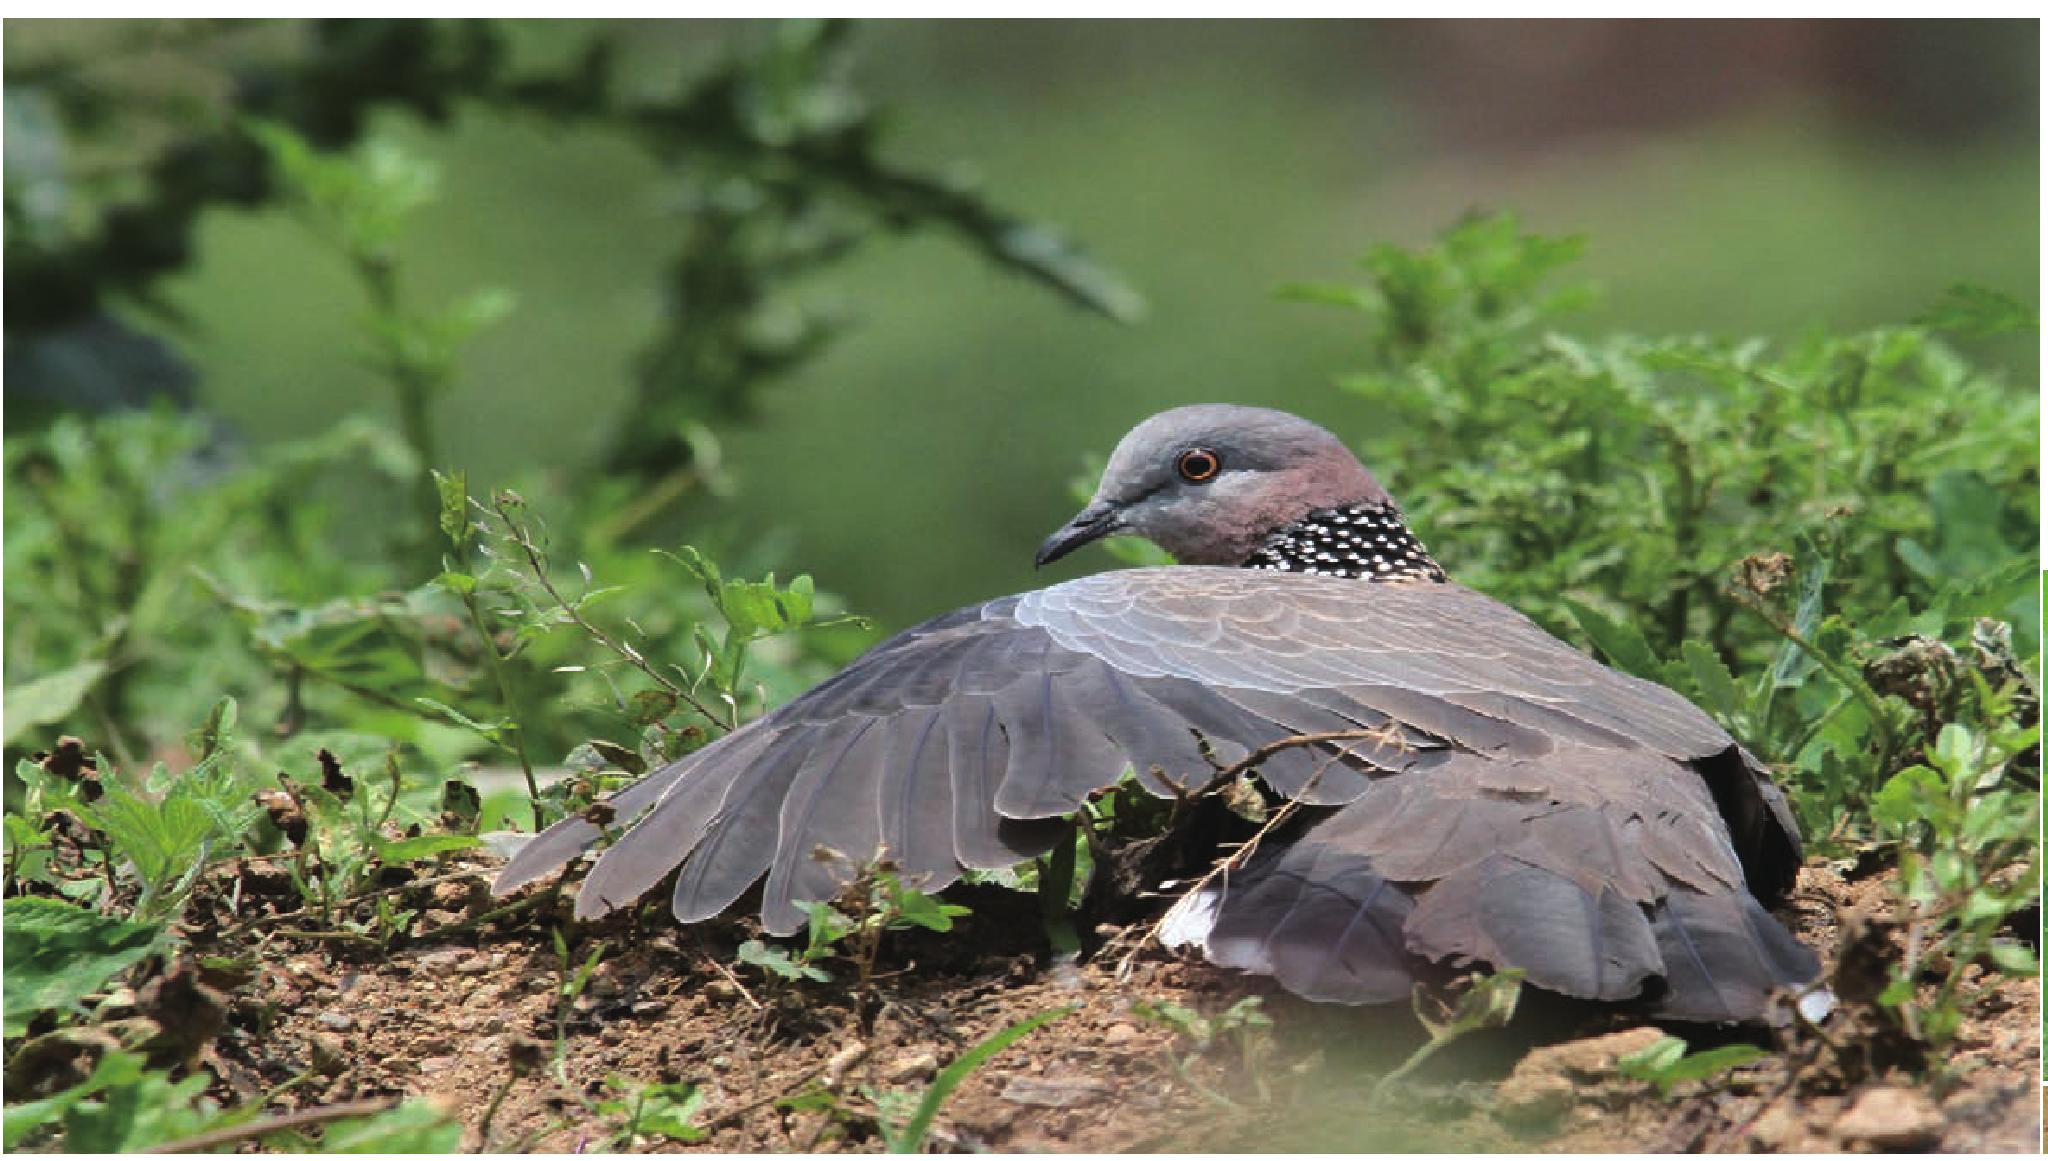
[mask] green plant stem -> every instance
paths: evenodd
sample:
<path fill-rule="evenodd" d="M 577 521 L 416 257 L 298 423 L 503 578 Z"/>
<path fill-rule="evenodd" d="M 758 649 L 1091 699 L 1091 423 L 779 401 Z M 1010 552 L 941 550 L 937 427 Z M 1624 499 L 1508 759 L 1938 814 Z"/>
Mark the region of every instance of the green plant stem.
<path fill-rule="evenodd" d="M 1378 1080 L 1373 1086 L 1372 1095 L 1375 1100 L 1381 1099 L 1396 1084 L 1417 1070 L 1444 1047 L 1461 1037 L 1456 1034 L 1443 1034 L 1432 1030 L 1430 1040 L 1422 1045 L 1396 1068 Z"/>
<path fill-rule="evenodd" d="M 319 941 L 328 941 L 350 943 L 383 949 L 380 941 L 373 937 L 354 932 L 340 931 L 321 931 L 298 929 L 281 929 L 273 934 L 283 937 Z"/>
<path fill-rule="evenodd" d="M 340 900 L 343 905 L 352 905 L 382 896 L 434 886 L 441 883 L 481 877 L 478 871 L 465 870 L 368 891 Z M 270 924 L 305 916 L 308 912 L 303 908 L 297 911 L 280 913 L 253 919 L 223 931 L 219 938 L 226 940 Z M 228 859 L 216 860 L 211 866 L 247 857 L 237 854 Z"/>
<path fill-rule="evenodd" d="M 396 1097 L 380 1097 L 349 1102 L 274 1116 L 240 1125 L 199 1134 L 154 1147 L 152 1151 L 163 1153 L 202 1152 L 284 1131 L 316 1126 L 336 1120 L 373 1115 L 387 1111 L 400 1103 Z"/>
<path fill-rule="evenodd" d="M 472 592 L 464 592 L 461 597 L 472 624 L 478 634 L 503 706 L 512 719 L 510 727 L 513 737 L 511 748 L 520 765 L 528 791 L 535 831 L 545 828 L 545 819 L 540 802 L 540 790 L 535 772 L 527 752 L 520 712 L 495 639 L 483 619 L 481 609 Z"/>
<path fill-rule="evenodd" d="M 1898 750 L 1899 741 L 1880 698 L 1859 676 L 1835 659 L 1825 654 L 1792 624 L 1752 598 L 1738 592 L 1735 596 L 1737 601 L 1756 614 L 1777 633 L 1812 659 L 1839 684 L 1864 704 L 1871 718 L 1872 728 L 1878 732 L 1881 745 L 1879 770 L 1887 771 Z"/>
<path fill-rule="evenodd" d="M 391 788 L 389 797 L 383 805 L 376 820 L 369 828 L 373 833 L 379 832 L 390 817 L 403 791 L 403 777 L 394 752 L 387 750 L 386 759 L 387 769 L 391 777 Z"/>
<path fill-rule="evenodd" d="M 614 516 L 599 523 L 591 532 L 592 543 L 607 546 L 614 545 L 625 539 L 650 520 L 696 488 L 699 478 L 694 466 L 686 464 L 667 473 L 638 495 Z"/>
<path fill-rule="evenodd" d="M 384 369 L 394 388 L 402 436 L 416 457 L 420 471 L 413 487 L 419 515 L 413 527 L 414 549 L 427 576 L 439 572 L 440 554 L 435 543 L 439 528 L 439 498 L 430 472 L 438 464 L 438 441 L 433 420 L 433 402 L 445 385 L 444 378 L 417 365 L 395 341 L 388 337 L 382 343 Z M 400 317 L 400 302 L 394 266 L 387 256 L 376 254 L 356 254 L 353 264 L 376 313 L 387 323 L 383 331 L 387 334 Z"/>
<path fill-rule="evenodd" d="M 491 1133 L 494 1120 L 504 1101 L 518 1079 L 518 1071 L 508 1070 L 507 1076 L 503 1084 L 496 1089 L 483 1114 L 478 1127 L 479 1140 L 477 1152 L 481 1154 L 491 1153 L 490 1145 Z"/>
<path fill-rule="evenodd" d="M 722 720 L 690 691 L 663 674 L 632 646 L 614 639 L 583 616 L 579 608 L 565 599 L 552 581 L 545 558 L 525 527 L 508 511 L 502 499 L 494 496 L 493 508 L 526 559 L 529 573 L 562 613 L 602 647 L 623 658 L 669 693 L 715 726 L 730 729 L 733 723 Z"/>
<path fill-rule="evenodd" d="M 1081 949 L 1080 939 L 1072 921 L 1070 909 L 1077 860 L 1076 841 L 1079 830 L 1071 827 L 1048 856 L 1039 859 L 1039 899 L 1043 928 L 1056 955 L 1077 956 Z"/>

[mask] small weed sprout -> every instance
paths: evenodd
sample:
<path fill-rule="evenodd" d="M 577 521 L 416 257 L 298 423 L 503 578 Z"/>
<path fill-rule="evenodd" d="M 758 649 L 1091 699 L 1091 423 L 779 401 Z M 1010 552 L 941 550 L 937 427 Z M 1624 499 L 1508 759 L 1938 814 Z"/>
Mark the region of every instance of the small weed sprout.
<path fill-rule="evenodd" d="M 805 945 L 795 952 L 754 939 L 743 942 L 736 952 L 740 961 L 761 970 L 769 978 L 785 982 L 828 982 L 833 978 L 820 964 L 830 958 L 851 960 L 857 970 L 856 993 L 864 1001 L 870 995 L 877 960 L 885 934 L 919 928 L 940 932 L 951 931 L 955 919 L 970 914 L 969 909 L 926 894 L 904 881 L 895 864 L 884 856 L 871 861 L 832 901 L 799 903 L 808 918 Z M 842 858 L 834 852 L 820 852 L 823 857 Z"/>
<path fill-rule="evenodd" d="M 603 1117 L 617 1118 L 617 1124 L 605 1142 L 600 1152 L 613 1152 L 640 1147 L 651 1137 L 685 1144 L 700 1141 L 707 1135 L 705 1129 L 693 1123 L 705 1100 L 705 1092 L 696 1085 L 685 1082 L 661 1083 L 638 1083 L 614 1073 L 606 1076 L 603 1083 L 606 1089 L 618 1095 L 596 1101 L 593 1110 Z"/>
<path fill-rule="evenodd" d="M 2010 916 L 2040 898 L 2040 795 L 2036 788 L 2012 777 L 2014 758 L 2039 746 L 2040 725 L 2020 727 L 2008 716 L 2009 691 L 1991 692 L 1973 675 L 1986 726 L 1948 722 L 1925 754 L 1925 761 L 1897 772 L 1876 794 L 1871 811 L 1883 833 L 1898 842 L 1899 870 L 1895 888 L 1905 917 L 1906 949 L 1879 1001 L 1911 1035 L 1937 1050 L 1932 1059 L 1955 1037 L 1971 995 L 1965 981 L 1980 962 L 2010 975 L 2033 976 L 2039 974 L 2039 959 L 2022 941 L 1999 936 Z M 1921 985 L 1929 976 L 1936 980 L 1930 992 Z"/>
<path fill-rule="evenodd" d="M 1724 1073 L 1762 1058 L 1766 1055 L 1763 1049 L 1749 1044 L 1730 1044 L 1697 1052 L 1689 1052 L 1686 1041 L 1675 1037 L 1666 1036 L 1647 1047 L 1617 1060 L 1617 1071 L 1622 1077 L 1654 1083 L 1662 1097 L 1669 1098 L 1679 1086 L 1689 1082 L 1710 1080 Z"/>
<path fill-rule="evenodd" d="M 1495 973 L 1477 976 L 1456 996 L 1447 1014 L 1433 1017 L 1426 1002 L 1428 992 L 1420 985 L 1416 986 L 1413 997 L 1414 1013 L 1429 1035 L 1429 1039 L 1406 1060 L 1375 1083 L 1373 1092 L 1376 1099 L 1384 1097 L 1443 1048 L 1463 1037 L 1485 1029 L 1503 1027 L 1512 1020 L 1519 1002 L 1524 975 L 1520 969 L 1506 969 Z"/>

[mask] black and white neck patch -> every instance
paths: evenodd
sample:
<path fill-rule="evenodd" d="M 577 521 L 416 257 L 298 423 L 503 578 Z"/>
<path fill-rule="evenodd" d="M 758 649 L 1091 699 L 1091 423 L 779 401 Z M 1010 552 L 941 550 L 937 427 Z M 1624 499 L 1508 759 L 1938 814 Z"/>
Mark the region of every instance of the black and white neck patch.
<path fill-rule="evenodd" d="M 1320 509 L 1275 531 L 1244 563 L 1247 568 L 1380 581 L 1411 581 L 1446 582 L 1446 574 L 1407 527 L 1398 510 L 1390 502 Z"/>

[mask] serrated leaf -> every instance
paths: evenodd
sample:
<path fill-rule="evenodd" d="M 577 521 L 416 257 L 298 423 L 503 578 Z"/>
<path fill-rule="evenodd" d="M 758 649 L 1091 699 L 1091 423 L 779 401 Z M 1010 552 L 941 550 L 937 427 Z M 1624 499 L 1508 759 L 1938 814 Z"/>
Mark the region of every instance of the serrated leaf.
<path fill-rule="evenodd" d="M 1721 717 L 1724 722 L 1731 722 L 1743 713 L 1744 701 L 1733 676 L 1718 654 L 1701 642 L 1688 639 L 1681 644 L 1681 655 L 1694 684 L 1709 711 Z"/>
<path fill-rule="evenodd" d="M 17 897 L 6 900 L 0 934 L 6 966 L 6 985 L 4 989 L 5 1035 L 22 1036 L 30 1019 L 40 1012 L 67 1008 L 105 985 L 113 976 L 145 958 L 154 950 L 161 930 L 156 926 L 113 918 L 47 898 Z"/>

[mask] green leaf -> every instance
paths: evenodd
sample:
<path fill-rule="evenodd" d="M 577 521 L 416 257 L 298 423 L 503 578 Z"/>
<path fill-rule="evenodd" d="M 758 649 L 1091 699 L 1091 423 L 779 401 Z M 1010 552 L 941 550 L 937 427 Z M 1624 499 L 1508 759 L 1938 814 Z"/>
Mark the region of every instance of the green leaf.
<path fill-rule="evenodd" d="M 452 834 L 430 834 L 392 841 L 372 839 L 372 845 L 379 860 L 387 866 L 399 866 L 442 853 L 471 849 L 482 844 L 477 836 Z"/>
<path fill-rule="evenodd" d="M 491 722 L 481 722 L 471 718 L 446 703 L 427 697 L 415 697 L 415 703 L 494 742 L 501 742 L 504 731 L 513 727 L 513 723 L 503 719 Z"/>
<path fill-rule="evenodd" d="M 108 664 L 99 660 L 88 660 L 19 685 L 8 686 L 4 693 L 4 741 L 10 745 L 36 727 L 62 721 L 72 715 L 92 689 L 108 673 Z"/>
<path fill-rule="evenodd" d="M 2039 310 L 2005 293 L 1973 284 L 1959 283 L 1950 286 L 1929 310 L 1917 320 L 1923 326 L 1969 337 L 1986 337 L 2009 333 L 2036 333 L 2039 329 Z"/>
<path fill-rule="evenodd" d="M 1623 1077 L 1654 1082 L 1661 1095 L 1668 1096 L 1680 1084 L 1708 1079 L 1733 1068 L 1750 1063 L 1766 1055 L 1765 1051 L 1751 1044 L 1731 1044 L 1688 1055 L 1686 1041 L 1667 1036 L 1648 1047 L 1617 1061 L 1617 1069 Z"/>
<path fill-rule="evenodd" d="M 1661 666 L 1640 630 L 1633 625 L 1616 620 L 1580 601 L 1567 597 L 1562 601 L 1587 635 L 1614 666 L 1631 675 L 1654 681 L 1660 676 Z"/>
<path fill-rule="evenodd" d="M 1666 1035 L 1644 1048 L 1621 1057 L 1617 1062 L 1617 1071 L 1625 1078 L 1650 1081 L 1681 1059 L 1688 1045 L 1684 1040 Z"/>
<path fill-rule="evenodd" d="M 1990 958 L 1999 971 L 2012 975 L 2030 977 L 2040 975 L 2040 962 L 2038 957 L 2031 949 L 2020 943 L 2001 940 L 1992 942 L 1989 951 Z"/>
<path fill-rule="evenodd" d="M 696 1085 L 686 1082 L 648 1084 L 634 1096 L 638 1106 L 631 1125 L 634 1132 L 658 1134 L 675 1141 L 687 1143 L 700 1141 L 707 1135 L 705 1130 L 691 1122 L 706 1100 L 704 1091 Z"/>
<path fill-rule="evenodd" d="M 223 696 L 213 704 L 206 719 L 190 739 L 200 761 L 208 760 L 227 747 L 232 740 L 238 723 L 239 705 L 232 696 Z"/>
<path fill-rule="evenodd" d="M 32 1017 L 44 1011 L 65 1009 L 104 986 L 112 977 L 148 956 L 156 947 L 160 931 L 157 926 L 112 918 L 48 898 L 18 897 L 6 900 L 0 934 L 6 968 L 4 995 L 5 1034 L 10 1037 L 22 1035 Z"/>
<path fill-rule="evenodd" d="M 1873 821 L 1896 831 L 1903 831 L 1915 823 L 1928 820 L 1929 804 L 1943 799 L 1946 789 L 1943 778 L 1934 770 L 1921 764 L 1900 771 L 1888 779 L 1872 799 L 1870 808 Z"/>
<path fill-rule="evenodd" d="M 809 979 L 818 982 L 830 982 L 831 977 L 828 973 L 812 964 L 797 962 L 786 949 L 767 945 L 763 941 L 750 939 L 740 944 L 736 951 L 739 960 L 787 980 Z"/>
<path fill-rule="evenodd" d="M 160 802 L 154 802 L 122 787 L 110 787 L 103 799 L 89 807 L 89 822 L 106 832 L 117 854 L 132 862 L 145 890 L 138 907 L 148 909 L 164 905 L 168 894 L 195 875 L 211 840 L 226 833 L 219 823 L 251 814 L 239 805 L 217 804 L 217 810 L 202 800 L 209 786 L 191 776 L 196 770 L 179 779 Z"/>
<path fill-rule="evenodd" d="M 67 1112 L 74 1106 L 97 1093 L 114 1086 L 135 1084 L 143 1078 L 145 1066 L 143 1056 L 115 1050 L 102 1056 L 85 1082 L 46 1098 L 10 1105 L 5 1109 L 4 1130 L 0 1130 L 0 1142 L 11 1152 L 35 1130 L 61 1124 Z M 10 979 L 8 991 L 14 990 Z"/>
<path fill-rule="evenodd" d="M 1725 723 L 1733 721 L 1743 714 L 1744 702 L 1732 673 L 1714 651 L 1702 643 L 1688 639 L 1681 644 L 1681 655 L 1695 686 L 1709 711 L 1720 717 Z"/>
<path fill-rule="evenodd" d="M 919 1103 L 911 1118 L 900 1131 L 884 1134 L 892 1153 L 918 1153 L 934 1119 L 947 1098 L 965 1079 L 995 1056 L 1030 1033 L 1077 1010 L 1077 1006 L 1068 1006 L 1042 1013 L 1004 1028 L 964 1053 L 937 1075 Z"/>
<path fill-rule="evenodd" d="M 896 885 L 891 901 L 897 913 L 899 923 L 926 928 L 938 932 L 952 931 L 954 918 L 971 913 L 967 907 L 946 903 L 934 896 L 925 894 L 913 888 Z"/>
<path fill-rule="evenodd" d="M 175 1081 L 163 1072 L 145 1072 L 133 1082 L 108 1086 L 101 1098 L 76 1101 L 63 1113 L 64 1147 L 67 1152 L 109 1154 L 140 1151 L 195 1134 L 218 1118 L 213 1105 L 200 1099 L 211 1081 L 204 1072 Z"/>
<path fill-rule="evenodd" d="M 320 1143 L 320 1152 L 348 1154 L 404 1154 L 455 1153 L 461 1149 L 462 1124 L 424 1101 L 407 1102 L 367 1118 L 340 1121 L 327 1128 Z"/>
<path fill-rule="evenodd" d="M 636 692 L 629 701 L 629 720 L 636 725 L 646 725 L 661 721 L 675 711 L 680 702 L 675 694 L 663 689 L 644 689 Z"/>
<path fill-rule="evenodd" d="M 435 469 L 432 473 L 439 500 L 439 526 L 458 551 L 467 546 L 473 534 L 474 527 L 469 518 L 469 498 L 466 473 L 458 470 L 447 474 Z"/>

